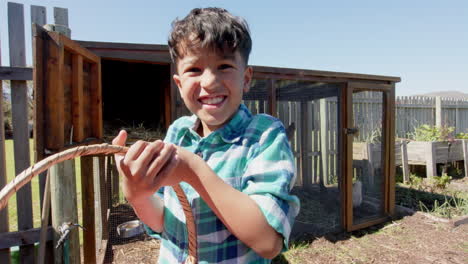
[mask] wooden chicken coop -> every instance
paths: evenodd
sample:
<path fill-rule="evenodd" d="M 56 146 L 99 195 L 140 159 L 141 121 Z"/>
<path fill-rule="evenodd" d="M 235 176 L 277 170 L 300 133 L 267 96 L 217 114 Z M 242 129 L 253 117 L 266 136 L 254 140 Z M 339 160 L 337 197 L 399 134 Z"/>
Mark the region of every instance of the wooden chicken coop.
<path fill-rule="evenodd" d="M 293 233 L 322 233 L 339 230 L 355 230 L 388 220 L 395 208 L 394 152 L 395 116 L 395 84 L 400 81 L 399 77 L 254 66 L 254 78 L 250 92 L 244 95 L 244 103 L 254 113 L 267 113 L 277 117 L 283 121 L 296 159 L 297 179 L 292 191 L 300 197 L 302 206 Z M 166 45 L 74 41 L 58 33 L 48 32 L 37 26 L 35 33 L 35 60 L 34 71 L 36 92 L 36 150 L 39 157 L 64 149 L 68 146 L 102 141 L 106 126 L 125 124 L 143 124 L 150 129 L 166 128 L 177 118 L 188 113 L 172 80 L 175 68 Z M 112 205 L 103 198 L 118 189 L 118 176 L 108 176 L 102 171 L 97 179 L 82 180 L 84 197 L 83 208 L 91 208 L 83 214 L 85 228 L 94 228 L 96 215 L 101 214 L 103 218 L 99 232 L 105 233 L 110 231 L 105 226 Z M 373 148 L 380 148 L 381 157 L 363 163 L 353 151 L 353 145 L 372 140 Z M 82 170 L 92 174 L 97 167 L 106 172 L 112 164 L 91 159 L 82 161 Z M 93 195 L 101 195 L 100 211 L 96 209 Z M 99 247 L 95 236 L 91 233 L 92 247 Z M 93 192 L 99 185 L 102 192 Z M 367 102 L 369 95 L 373 102 Z"/>

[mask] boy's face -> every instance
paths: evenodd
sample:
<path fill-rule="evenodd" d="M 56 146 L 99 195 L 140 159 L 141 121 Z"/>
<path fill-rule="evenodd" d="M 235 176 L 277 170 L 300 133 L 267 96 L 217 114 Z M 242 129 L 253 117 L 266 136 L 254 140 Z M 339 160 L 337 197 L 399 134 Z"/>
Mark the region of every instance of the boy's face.
<path fill-rule="evenodd" d="M 242 100 L 243 93 L 248 91 L 252 75 L 252 68 L 246 66 L 238 51 L 231 55 L 227 55 L 219 54 L 210 49 L 204 48 L 192 51 L 180 57 L 177 63 L 177 73 L 173 77 L 175 82 L 179 88 L 181 95 L 188 109 L 200 119 L 202 126 L 198 132 L 202 136 L 206 136 L 215 130 L 227 123 L 237 110 Z"/>

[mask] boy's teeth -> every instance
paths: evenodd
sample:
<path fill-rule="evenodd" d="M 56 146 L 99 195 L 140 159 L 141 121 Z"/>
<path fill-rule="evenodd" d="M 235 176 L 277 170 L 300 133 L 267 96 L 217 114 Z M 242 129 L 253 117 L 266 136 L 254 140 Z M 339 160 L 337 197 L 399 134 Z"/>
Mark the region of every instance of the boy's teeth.
<path fill-rule="evenodd" d="M 204 104 L 216 104 L 220 103 L 223 99 L 223 97 L 213 97 L 211 98 L 205 98 L 200 101 Z"/>

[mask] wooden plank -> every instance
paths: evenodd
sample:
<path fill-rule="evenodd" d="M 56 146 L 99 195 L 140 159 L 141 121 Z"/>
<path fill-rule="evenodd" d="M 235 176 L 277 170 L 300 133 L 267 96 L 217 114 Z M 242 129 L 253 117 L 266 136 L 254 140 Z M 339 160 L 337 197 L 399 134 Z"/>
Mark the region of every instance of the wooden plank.
<path fill-rule="evenodd" d="M 277 107 L 276 92 L 275 79 L 271 79 L 267 80 L 268 102 L 268 114 L 277 117 Z"/>
<path fill-rule="evenodd" d="M 463 140 L 463 151 L 464 161 L 464 165 L 465 177 L 467 177 L 468 179 L 468 140 L 464 139 L 466 140 Z"/>
<path fill-rule="evenodd" d="M 65 119 L 64 106 L 63 73 L 64 69 L 64 53 L 63 46 L 52 39 L 50 34 L 46 34 L 46 39 L 47 47 L 45 47 L 47 56 L 45 59 L 45 76 L 46 84 L 43 97 L 44 99 L 44 126 L 45 148 L 49 150 L 57 150 L 63 148 L 65 140 L 64 128 L 64 124 L 63 120 Z"/>
<path fill-rule="evenodd" d="M 395 88 L 394 83 L 392 88 L 389 92 L 383 93 L 383 99 L 385 107 L 383 108 L 384 119 L 383 121 L 387 124 L 386 137 L 385 156 L 385 160 L 383 164 L 384 168 L 387 173 L 385 183 L 386 201 L 386 207 L 385 212 L 390 215 L 394 215 L 395 211 L 395 186 L 396 182 L 395 177 L 395 122 Z"/>
<path fill-rule="evenodd" d="M 85 139 L 86 137 L 84 133 L 84 117 L 85 119 L 83 93 L 84 93 L 83 72 L 83 57 L 77 54 L 73 54 L 72 59 L 72 110 L 73 116 L 72 120 L 73 126 L 73 141 L 79 142 Z"/>
<path fill-rule="evenodd" d="M 102 190 L 101 185 L 101 176 L 102 172 L 101 171 L 102 167 L 100 165 L 100 161 L 99 157 L 93 157 L 93 174 L 94 196 L 94 200 L 95 204 L 94 208 L 95 212 L 94 211 L 95 217 L 95 231 L 94 236 L 95 234 L 96 249 L 96 253 L 102 250 L 101 246 L 101 242 L 103 239 L 103 224 L 105 220 L 103 219 L 102 212 L 103 201 L 102 200 L 103 195 L 101 194 Z"/>
<path fill-rule="evenodd" d="M 294 75 L 298 77 L 305 76 L 327 77 L 338 78 L 345 78 L 351 80 L 351 79 L 362 80 L 378 81 L 399 82 L 402 80 L 398 77 L 385 76 L 375 75 L 362 74 L 350 73 L 339 72 L 323 71 L 312 70 L 298 69 L 285 68 L 275 67 L 269 67 L 252 65 L 255 74 L 256 72 L 267 73 L 281 74 L 288 75 Z"/>
<path fill-rule="evenodd" d="M 410 180 L 410 174 L 409 170 L 408 159 L 407 144 L 406 140 L 403 140 L 402 139 L 400 149 L 401 147 L 401 160 L 403 175 L 403 179 L 405 183 L 408 183 Z"/>
<path fill-rule="evenodd" d="M 46 8 L 43 6 L 41 6 L 31 5 L 31 23 L 34 23 L 40 26 L 42 26 L 46 24 Z"/>
<path fill-rule="evenodd" d="M 86 231 L 83 234 L 83 243 L 84 263 L 96 263 L 96 243 L 95 216 L 95 205 L 94 198 L 95 200 L 93 173 L 94 173 L 93 164 L 93 157 L 87 156 L 81 158 L 81 178 L 82 194 L 83 222 L 83 226 Z"/>
<path fill-rule="evenodd" d="M 3 111 L 0 111 L 0 127 L 0 190 L 5 186 L 7 182 L 6 167 L 6 161 L 5 142 L 4 119 L 4 115 Z M 4 207 L 6 208 L 0 210 L 0 237 L 4 233 L 9 231 L 9 223 L 8 210 L 8 206 Z M 4 249 L 0 249 L 0 263 L 10 264 L 10 251 L 8 247 Z M 0 109 L 3 109 L 4 100 L 2 96 L 0 99 Z M 0 94 L 3 94 L 3 82 L 0 81 Z M 1 61 L 1 47 L 0 49 L 0 63 Z"/>
<path fill-rule="evenodd" d="M 437 171 L 435 155 L 435 144 L 432 143 L 434 142 L 426 142 L 429 144 L 426 144 L 425 156 L 426 162 L 426 172 L 427 178 L 430 178 L 434 176 L 437 176 Z"/>
<path fill-rule="evenodd" d="M 43 158 L 43 154 L 38 154 L 38 149 L 44 149 L 42 144 L 38 147 L 37 141 L 42 135 L 42 130 L 37 128 L 42 126 L 42 99 L 37 99 L 42 97 L 43 81 L 43 53 L 42 38 L 36 35 L 42 34 L 37 30 L 38 26 L 42 26 L 46 24 L 46 8 L 42 6 L 31 5 L 30 15 L 31 13 L 31 23 L 34 23 L 31 28 L 33 55 L 33 66 L 34 76 L 33 81 L 34 97 L 34 139 L 36 148 L 35 149 L 35 163 Z M 40 203 L 42 209 L 44 193 L 46 181 L 46 172 L 39 174 Z M 36 36 L 40 39 L 39 40 L 35 38 Z"/>
<path fill-rule="evenodd" d="M 307 101 L 302 101 L 300 105 L 301 123 L 300 129 L 299 131 L 301 138 L 300 150 L 300 154 L 301 162 L 300 160 L 302 178 L 303 182 L 303 187 L 307 190 L 312 188 L 312 176 L 309 169 L 309 159 L 306 153 L 308 152 L 309 144 L 309 133 L 307 129 L 309 127 L 308 123 L 309 119 L 307 108 Z"/>
<path fill-rule="evenodd" d="M 435 114 L 436 123 L 436 127 L 443 127 L 442 112 L 442 101 L 440 96 L 436 96 L 435 106 L 436 110 L 435 109 L 436 116 Z"/>
<path fill-rule="evenodd" d="M 64 8 L 54 7 L 54 23 L 58 25 L 63 25 L 68 27 L 68 9 Z"/>
<path fill-rule="evenodd" d="M 343 97 L 343 103 L 342 112 L 343 120 L 342 118 L 343 126 L 343 130 L 341 134 L 344 140 L 343 145 L 344 153 L 345 155 L 342 159 L 343 174 L 344 190 L 343 194 L 345 198 L 342 205 L 344 212 L 344 228 L 348 231 L 352 229 L 353 225 L 353 213 L 352 196 L 353 160 L 353 152 L 352 154 L 354 135 L 350 134 L 343 133 L 345 129 L 354 127 L 353 116 L 353 106 L 352 102 L 353 96 L 351 87 L 346 86 Z"/>
<path fill-rule="evenodd" d="M 101 75 L 101 65 L 99 60 L 98 63 L 91 64 L 91 96 L 90 100 L 91 108 L 91 112 L 92 136 L 96 138 L 102 138 L 103 136 L 102 98 Z"/>
<path fill-rule="evenodd" d="M 6 80 L 25 81 L 32 80 L 32 68 L 24 67 L 4 67 L 0 66 L 0 80 Z"/>
<path fill-rule="evenodd" d="M 39 242 L 40 234 L 40 228 L 34 228 L 26 230 L 6 233 L 0 233 L 0 249 L 4 249 L 16 246 L 20 246 L 31 245 L 35 243 Z M 53 236 L 53 228 L 49 226 L 47 230 L 47 241 L 52 240 Z M 2 262 L 2 264 L 4 263 L 6 262 Z M 35 262 L 30 262 L 33 263 Z"/>
<path fill-rule="evenodd" d="M 26 81 L 11 81 L 12 113 L 13 127 L 15 128 L 13 132 L 15 165 L 16 176 L 30 165 L 29 146 L 28 119 L 28 105 L 27 86 Z M 10 65 L 14 67 L 26 67 L 25 48 L 25 41 L 24 18 L 23 5 L 9 2 L 8 5 L 8 20 L 9 42 Z M 18 230 L 27 230 L 33 228 L 33 224 L 31 188 L 31 184 L 29 183 L 17 192 Z M 34 262 L 34 246 L 30 245 L 20 246 L 20 258 L 22 262 Z"/>
<path fill-rule="evenodd" d="M 46 250 L 48 245 L 47 245 L 46 241 L 47 231 L 47 227 L 51 221 L 50 216 L 50 208 L 51 204 L 50 195 L 50 175 L 49 173 L 46 179 L 46 185 L 44 191 L 44 205 L 42 205 L 41 222 L 41 226 L 39 246 L 37 261 L 40 264 L 46 263 Z"/>
<path fill-rule="evenodd" d="M 327 99 L 319 99 L 320 109 L 320 126 L 321 148 L 320 146 L 322 165 L 322 173 L 321 177 L 325 185 L 329 184 L 328 178 L 329 172 L 329 148 L 327 143 L 329 142 L 329 136 L 328 132 L 329 128 L 329 114 L 327 110 Z"/>
<path fill-rule="evenodd" d="M 75 167 L 75 160 L 68 160 L 55 165 L 50 168 L 51 201 L 52 215 L 52 225 L 56 231 L 54 238 L 54 244 L 56 244 L 59 238 L 58 229 L 65 222 L 78 223 L 76 186 Z M 69 248 L 70 263 L 80 263 L 80 246 L 78 229 L 73 229 L 70 234 L 68 240 L 70 243 Z M 63 259 L 63 253 L 61 249 L 55 251 L 55 263 L 62 263 Z"/>
<path fill-rule="evenodd" d="M 60 42 L 63 43 L 64 47 L 71 52 L 77 54 L 82 55 L 84 59 L 88 61 L 93 63 L 97 63 L 100 62 L 100 57 L 95 54 L 87 49 L 82 47 L 77 43 L 66 36 L 60 34 L 59 37 Z"/>

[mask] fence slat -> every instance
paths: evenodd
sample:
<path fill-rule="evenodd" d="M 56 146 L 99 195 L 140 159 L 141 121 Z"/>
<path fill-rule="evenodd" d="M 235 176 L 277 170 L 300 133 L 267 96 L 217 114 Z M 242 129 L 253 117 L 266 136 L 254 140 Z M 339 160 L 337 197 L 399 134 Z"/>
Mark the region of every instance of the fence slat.
<path fill-rule="evenodd" d="M 11 81 L 12 112 L 14 148 L 15 168 L 15 173 L 18 174 L 30 166 L 28 123 L 28 112 L 27 108 L 28 104 L 27 87 L 26 81 Z M 25 48 L 25 41 L 24 18 L 23 5 L 9 2 L 8 5 L 8 20 L 9 42 L 10 66 L 21 67 L 26 67 Z M 21 231 L 33 228 L 31 184 L 29 183 L 17 192 L 18 229 Z M 34 245 L 20 246 L 20 258 L 23 263 L 34 263 Z"/>
<path fill-rule="evenodd" d="M 7 183 L 5 151 L 5 141 L 4 120 L 4 116 L 3 111 L 0 111 L 0 171 L 0 189 L 2 189 Z M 0 210 L 0 234 L 9 231 L 9 224 L 8 209 L 8 205 L 4 209 Z M 0 249 L 0 263 L 10 264 L 10 249 Z M 3 83 L 4 82 L 0 81 L 0 94 L 4 95 L 3 94 Z M 3 109 L 3 96 L 0 100 L 0 109 Z M 0 49 L 0 64 L 1 62 L 1 47 Z"/>

